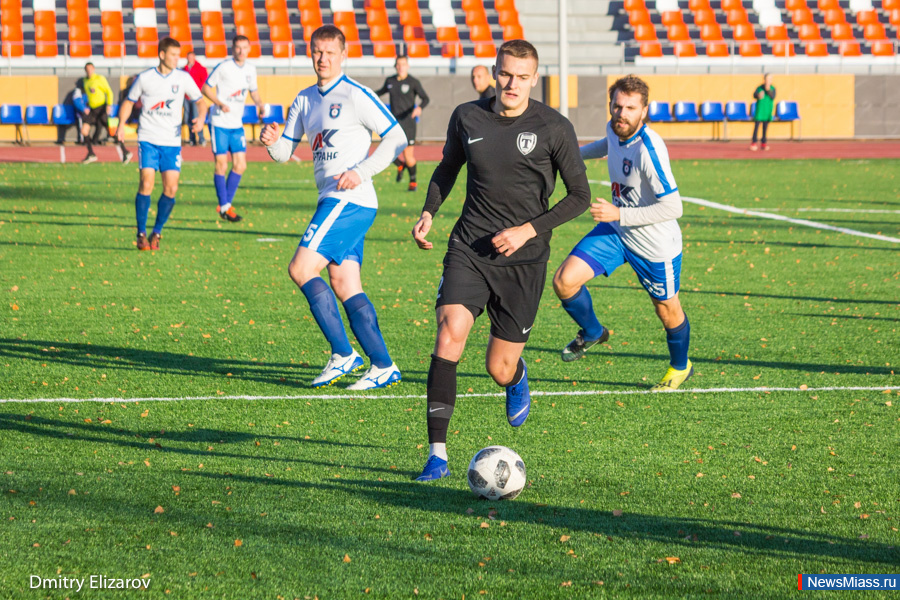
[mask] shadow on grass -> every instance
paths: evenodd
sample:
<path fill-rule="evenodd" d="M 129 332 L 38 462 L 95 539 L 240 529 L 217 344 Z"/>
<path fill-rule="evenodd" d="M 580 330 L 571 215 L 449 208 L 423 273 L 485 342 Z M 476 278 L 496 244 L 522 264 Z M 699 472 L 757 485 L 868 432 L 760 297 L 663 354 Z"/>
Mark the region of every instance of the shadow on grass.
<path fill-rule="evenodd" d="M 727 247 L 731 244 L 738 244 L 764 246 L 777 246 L 793 248 L 824 249 L 875 250 L 897 251 L 895 246 L 881 246 L 859 245 L 855 246 L 847 245 L 839 245 L 827 243 L 820 244 L 800 242 L 760 241 L 742 240 L 730 240 L 726 239 L 712 240 L 686 238 L 686 243 L 697 244 L 695 243 L 713 244 Z M 695 248 L 692 246 L 690 250 L 698 252 L 704 250 L 701 248 Z"/>
<path fill-rule="evenodd" d="M 792 296 L 753 292 L 718 291 L 714 290 L 689 290 L 682 288 L 683 293 L 688 296 L 698 294 L 711 295 L 723 297 L 758 298 L 766 298 L 799 301 L 824 302 L 828 303 L 833 302 L 857 304 L 871 304 L 900 305 L 900 300 L 878 300 L 858 298 L 819 297 L 798 295 Z M 646 292 L 641 286 L 629 287 L 631 286 L 611 285 L 604 282 L 591 285 L 591 289 L 596 289 L 598 294 L 602 294 L 603 289 L 614 289 L 640 292 L 642 296 L 646 297 Z"/>
<path fill-rule="evenodd" d="M 897 549 L 881 543 L 850 539 L 797 529 L 752 523 L 628 513 L 615 518 L 610 511 L 529 503 L 521 499 L 511 502 L 500 502 L 490 505 L 499 509 L 498 519 L 584 532 L 606 537 L 650 540 L 676 546 L 713 548 L 729 552 L 749 553 L 779 557 L 817 557 L 871 563 L 895 564 Z M 228 481 L 238 481 L 259 485 L 328 491 L 339 491 L 377 505 L 389 505 L 401 508 L 460 516 L 475 503 L 487 507 L 487 503 L 475 500 L 469 492 L 413 482 L 392 481 L 348 480 L 318 484 L 274 478 L 193 471 L 184 473 L 190 477 Z"/>

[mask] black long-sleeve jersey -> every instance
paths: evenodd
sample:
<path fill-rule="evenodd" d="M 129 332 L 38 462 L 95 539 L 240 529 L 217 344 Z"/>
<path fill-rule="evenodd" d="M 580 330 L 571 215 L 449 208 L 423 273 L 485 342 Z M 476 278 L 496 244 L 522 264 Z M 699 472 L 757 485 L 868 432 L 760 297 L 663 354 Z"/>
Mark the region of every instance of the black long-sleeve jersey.
<path fill-rule="evenodd" d="M 435 215 L 452 188 L 463 164 L 467 164 L 466 198 L 461 215 L 452 232 L 449 245 L 467 250 L 475 259 L 498 265 L 523 264 L 545 262 L 549 259 L 552 229 L 584 212 L 590 206 L 590 189 L 574 128 L 568 120 L 542 103 L 532 100 L 523 114 L 517 117 L 503 117 L 492 111 L 493 97 L 459 105 L 451 116 L 441 162 L 433 174 L 423 210 Z M 490 242 L 498 231 L 530 222 L 538 235 L 508 257 L 497 253 Z M 557 171 L 561 176 L 568 194 L 550 209 L 548 201 L 555 187 Z"/>
<path fill-rule="evenodd" d="M 387 78 L 381 88 L 375 92 L 378 96 L 389 94 L 390 111 L 399 122 L 410 117 L 416 105 L 416 96 L 420 99 L 419 107 L 424 108 L 430 101 L 419 80 L 409 75 L 402 80 L 398 79 L 396 74 Z"/>

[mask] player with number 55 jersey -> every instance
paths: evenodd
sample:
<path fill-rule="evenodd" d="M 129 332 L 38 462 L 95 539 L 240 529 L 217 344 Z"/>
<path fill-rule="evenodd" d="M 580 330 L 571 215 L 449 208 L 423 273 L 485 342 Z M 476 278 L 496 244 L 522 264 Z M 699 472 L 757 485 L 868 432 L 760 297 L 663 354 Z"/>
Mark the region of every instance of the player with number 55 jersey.
<path fill-rule="evenodd" d="M 370 369 L 348 389 L 363 390 L 390 386 L 400 381 L 402 375 L 388 353 L 372 303 L 363 291 L 360 276 L 365 236 L 376 216 L 377 200 L 372 178 L 387 167 L 407 145 L 406 137 L 394 118 L 372 91 L 344 75 L 340 67 L 347 56 L 344 36 L 337 27 L 326 25 L 313 32 L 310 43 L 317 84 L 300 92 L 289 110 L 283 135 L 279 138 L 277 125 L 267 125 L 259 137 L 276 162 L 287 162 L 305 134 L 312 149 L 318 196 L 317 209 L 289 266 L 289 274 L 308 300 L 311 312 L 331 347 L 331 358 L 320 375 L 312 381 L 313 387 L 329 386 L 345 375 L 363 366 L 364 360 L 350 345 L 336 302 L 335 295 L 341 300 L 354 334 L 372 363 Z M 382 138 L 373 154 L 369 155 L 373 131 Z M 331 287 L 319 276 L 327 266 Z"/>

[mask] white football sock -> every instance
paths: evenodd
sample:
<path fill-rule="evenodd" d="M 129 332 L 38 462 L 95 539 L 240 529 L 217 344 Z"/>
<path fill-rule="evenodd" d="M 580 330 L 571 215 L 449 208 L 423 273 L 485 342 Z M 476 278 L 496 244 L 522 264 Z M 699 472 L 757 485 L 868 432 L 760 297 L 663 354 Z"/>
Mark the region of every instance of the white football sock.
<path fill-rule="evenodd" d="M 448 460 L 448 457 L 446 449 L 446 443 L 434 443 L 430 444 L 429 451 L 429 456 L 433 455 L 438 457 L 446 461 Z"/>

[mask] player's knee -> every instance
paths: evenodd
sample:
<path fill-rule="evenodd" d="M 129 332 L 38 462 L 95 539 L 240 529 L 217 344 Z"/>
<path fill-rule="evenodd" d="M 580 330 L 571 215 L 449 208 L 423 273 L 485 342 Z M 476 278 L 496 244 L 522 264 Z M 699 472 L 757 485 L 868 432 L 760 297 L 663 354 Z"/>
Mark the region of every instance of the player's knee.
<path fill-rule="evenodd" d="M 164 185 L 163 189 L 163 193 L 168 197 L 173 198 L 176 196 L 178 189 L 178 184 L 167 184 L 169 185 Z"/>
<path fill-rule="evenodd" d="M 235 174 L 242 175 L 246 171 L 247 165 L 245 160 L 239 160 L 241 159 L 233 161 L 232 170 Z"/>
<path fill-rule="evenodd" d="M 571 272 L 566 269 L 566 265 L 564 262 L 557 270 L 553 277 L 553 285 L 556 295 L 560 298 L 569 298 L 576 293 L 582 284 L 576 277 L 573 277 Z"/>
<path fill-rule="evenodd" d="M 515 374 L 518 361 L 518 357 L 513 361 L 509 360 L 505 357 L 498 357 L 487 355 L 485 362 L 486 370 L 497 384 L 504 387 L 510 384 Z"/>

